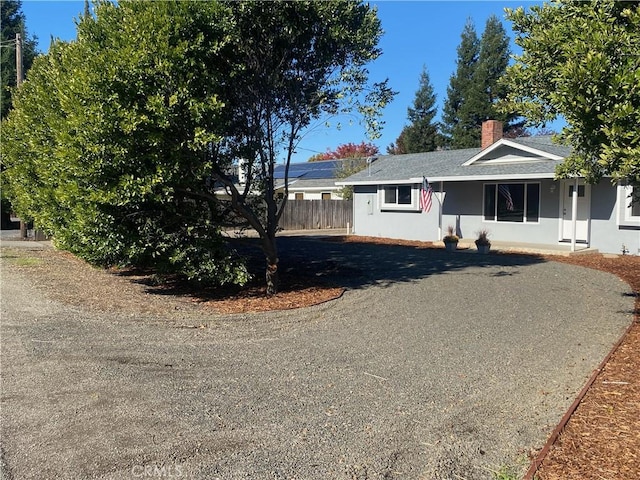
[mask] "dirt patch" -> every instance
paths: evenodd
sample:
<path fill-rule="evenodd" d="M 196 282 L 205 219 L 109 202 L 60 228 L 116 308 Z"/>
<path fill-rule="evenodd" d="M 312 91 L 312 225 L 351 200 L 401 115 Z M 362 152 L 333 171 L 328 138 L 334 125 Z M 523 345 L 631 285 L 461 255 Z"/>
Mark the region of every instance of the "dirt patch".
<path fill-rule="evenodd" d="M 266 296 L 266 289 L 257 278 L 249 285 L 242 289 L 231 287 L 215 289 L 199 289 L 173 279 L 161 282 L 153 272 L 130 269 L 101 269 L 93 267 L 69 253 L 52 249 L 4 249 L 1 256 L 14 268 L 31 273 L 32 281 L 51 298 L 64 303 L 98 311 L 118 311 L 134 314 L 170 315 L 174 314 L 204 312 L 224 314 L 259 312 L 291 309 L 312 306 L 338 298 L 343 294 L 345 288 L 329 285 L 307 273 L 298 275 L 290 272 L 283 276 L 280 293 L 273 296 Z"/>

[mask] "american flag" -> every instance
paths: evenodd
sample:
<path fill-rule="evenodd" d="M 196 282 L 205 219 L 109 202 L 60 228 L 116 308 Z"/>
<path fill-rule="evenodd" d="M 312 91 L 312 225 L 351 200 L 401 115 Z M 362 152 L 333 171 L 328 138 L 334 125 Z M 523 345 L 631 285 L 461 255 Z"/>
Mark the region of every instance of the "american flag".
<path fill-rule="evenodd" d="M 510 191 L 508 186 L 503 184 L 501 184 L 498 188 L 499 191 L 502 196 L 505 197 L 506 201 L 506 207 L 508 211 L 512 211 L 514 210 L 514 206 Z"/>
<path fill-rule="evenodd" d="M 427 179 L 424 176 L 420 193 L 420 207 L 423 213 L 427 213 L 430 211 L 432 204 L 432 194 L 433 192 L 431 187 L 428 183 Z"/>

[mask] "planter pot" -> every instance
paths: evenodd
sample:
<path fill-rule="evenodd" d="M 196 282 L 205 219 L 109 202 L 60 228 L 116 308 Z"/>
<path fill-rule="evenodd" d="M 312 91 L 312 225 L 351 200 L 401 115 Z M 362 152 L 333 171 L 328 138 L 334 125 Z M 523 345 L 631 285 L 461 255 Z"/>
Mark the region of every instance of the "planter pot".
<path fill-rule="evenodd" d="M 446 251 L 456 251 L 458 242 L 445 242 L 445 247 Z"/>
<path fill-rule="evenodd" d="M 483 254 L 488 254 L 490 250 L 490 245 L 477 245 L 477 247 L 478 253 Z"/>

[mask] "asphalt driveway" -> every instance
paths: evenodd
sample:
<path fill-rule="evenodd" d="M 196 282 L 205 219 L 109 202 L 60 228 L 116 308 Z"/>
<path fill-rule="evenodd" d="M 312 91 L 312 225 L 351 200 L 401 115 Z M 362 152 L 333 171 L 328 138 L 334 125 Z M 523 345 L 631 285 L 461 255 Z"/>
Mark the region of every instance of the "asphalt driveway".
<path fill-rule="evenodd" d="M 289 252 L 282 265 L 311 269 L 316 261 L 324 261 L 314 274 L 340 279 L 349 289 L 342 298 L 313 308 L 264 314 L 180 318 L 133 317 L 119 312 L 95 313 L 53 302 L 3 263 L 1 339 L 1 457 L 3 478 L 118 479 L 124 478 L 267 479 L 490 479 L 492 470 L 524 460 L 529 449 L 540 448 L 585 381 L 632 320 L 633 299 L 626 295 L 629 287 L 610 274 L 521 256 L 477 255 L 396 247 L 330 243 L 304 239 L 284 239 L 280 246 Z"/>

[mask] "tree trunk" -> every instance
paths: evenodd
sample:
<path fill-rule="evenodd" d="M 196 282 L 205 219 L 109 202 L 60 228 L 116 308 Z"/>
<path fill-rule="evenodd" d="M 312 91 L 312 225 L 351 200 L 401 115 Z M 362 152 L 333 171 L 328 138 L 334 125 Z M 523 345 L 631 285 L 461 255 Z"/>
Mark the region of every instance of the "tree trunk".
<path fill-rule="evenodd" d="M 279 279 L 278 260 L 277 258 L 273 259 L 267 258 L 266 273 L 266 286 L 267 284 L 266 292 L 269 296 L 277 294 L 279 289 Z"/>
<path fill-rule="evenodd" d="M 279 287 L 279 261 L 277 253 L 277 248 L 275 234 L 271 236 L 269 234 L 262 239 L 263 250 L 266 258 L 266 273 L 265 277 L 267 286 L 266 291 L 267 295 L 274 295 L 278 293 Z"/>

